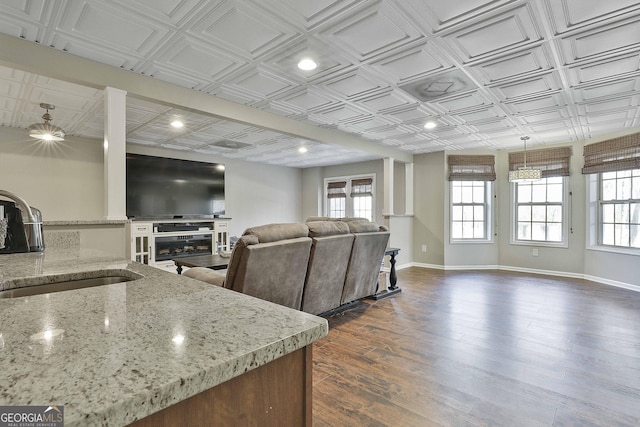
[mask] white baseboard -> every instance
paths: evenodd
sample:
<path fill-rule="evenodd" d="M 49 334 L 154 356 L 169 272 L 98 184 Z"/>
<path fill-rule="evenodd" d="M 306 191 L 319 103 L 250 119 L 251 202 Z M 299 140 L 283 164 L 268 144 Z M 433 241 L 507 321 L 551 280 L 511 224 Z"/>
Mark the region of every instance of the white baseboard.
<path fill-rule="evenodd" d="M 559 271 L 546 270 L 526 268 L 511 266 L 487 265 L 464 265 L 448 266 L 411 262 L 413 263 L 403 264 L 402 268 L 415 267 L 452 271 L 477 270 L 502 270 L 527 273 L 572 278 L 583 279 L 607 285 L 626 289 L 638 292 L 640 292 L 640 286 L 623 282 L 616 281 L 604 278 L 584 274 Z"/>

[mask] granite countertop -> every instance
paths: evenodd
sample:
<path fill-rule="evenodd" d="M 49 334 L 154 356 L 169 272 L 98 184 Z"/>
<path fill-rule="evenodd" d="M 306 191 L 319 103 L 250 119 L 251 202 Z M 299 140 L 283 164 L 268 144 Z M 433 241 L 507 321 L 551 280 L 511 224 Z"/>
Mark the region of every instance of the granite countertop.
<path fill-rule="evenodd" d="M 138 274 L 145 277 L 128 282 L 26 297 L 0 299 L 0 405 L 64 405 L 65 426 L 123 426 L 314 342 L 327 334 L 328 326 L 324 319 L 140 264 L 93 251 L 72 249 L 39 253 L 0 255 L 0 290 L 20 286 L 29 286 L 57 275 L 63 275 L 69 279 L 85 277 L 96 271 L 123 271 L 132 276 Z"/>

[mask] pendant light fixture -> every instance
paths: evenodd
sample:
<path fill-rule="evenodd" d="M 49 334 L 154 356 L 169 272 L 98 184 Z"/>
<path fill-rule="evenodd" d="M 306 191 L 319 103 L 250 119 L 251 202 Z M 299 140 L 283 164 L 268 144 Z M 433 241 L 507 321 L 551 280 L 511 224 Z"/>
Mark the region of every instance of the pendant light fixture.
<path fill-rule="evenodd" d="M 52 118 L 48 111 L 55 109 L 55 105 L 44 103 L 40 103 L 40 107 L 46 110 L 45 114 L 41 117 L 44 119 L 44 123 L 38 123 L 28 126 L 29 136 L 33 138 L 45 141 L 63 141 L 65 136 L 65 131 L 58 126 L 51 124 Z"/>
<path fill-rule="evenodd" d="M 536 181 L 542 179 L 542 170 L 535 168 L 527 167 L 526 158 L 526 142 L 529 138 L 528 136 L 524 136 L 520 138 L 524 143 L 524 166 L 512 171 L 509 171 L 509 182 L 519 183 L 523 183 Z"/>

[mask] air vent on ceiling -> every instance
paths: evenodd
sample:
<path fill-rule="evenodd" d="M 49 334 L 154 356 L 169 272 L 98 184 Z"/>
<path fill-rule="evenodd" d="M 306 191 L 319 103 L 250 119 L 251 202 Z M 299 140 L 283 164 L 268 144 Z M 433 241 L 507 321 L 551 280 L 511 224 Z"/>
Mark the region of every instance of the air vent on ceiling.
<path fill-rule="evenodd" d="M 419 81 L 400 86 L 400 88 L 421 101 L 425 102 L 432 101 L 441 97 L 448 96 L 457 93 L 477 89 L 477 87 L 461 70 L 455 70 L 446 73 L 426 78 Z"/>
<path fill-rule="evenodd" d="M 237 141 L 229 140 L 221 140 L 210 144 L 210 145 L 223 148 L 232 149 L 240 149 L 251 146 L 252 144 Z"/>

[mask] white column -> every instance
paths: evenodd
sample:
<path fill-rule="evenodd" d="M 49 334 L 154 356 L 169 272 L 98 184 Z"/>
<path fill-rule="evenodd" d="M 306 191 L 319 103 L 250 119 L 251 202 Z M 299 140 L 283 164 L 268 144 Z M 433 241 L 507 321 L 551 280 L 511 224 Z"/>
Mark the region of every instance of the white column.
<path fill-rule="evenodd" d="M 405 215 L 413 215 L 414 205 L 414 195 L 413 190 L 414 186 L 413 169 L 414 163 L 406 163 L 405 166 Z"/>
<path fill-rule="evenodd" d="M 394 158 L 384 158 L 384 185 L 383 189 L 384 193 L 384 198 L 383 215 L 388 216 L 393 215 L 393 204 L 394 200 L 393 196 L 394 176 Z"/>
<path fill-rule="evenodd" d="M 104 115 L 105 119 L 104 134 L 104 167 L 105 211 L 107 220 L 120 220 L 127 219 L 126 214 L 126 96 L 127 92 L 116 88 L 106 87 L 104 99 Z"/>

